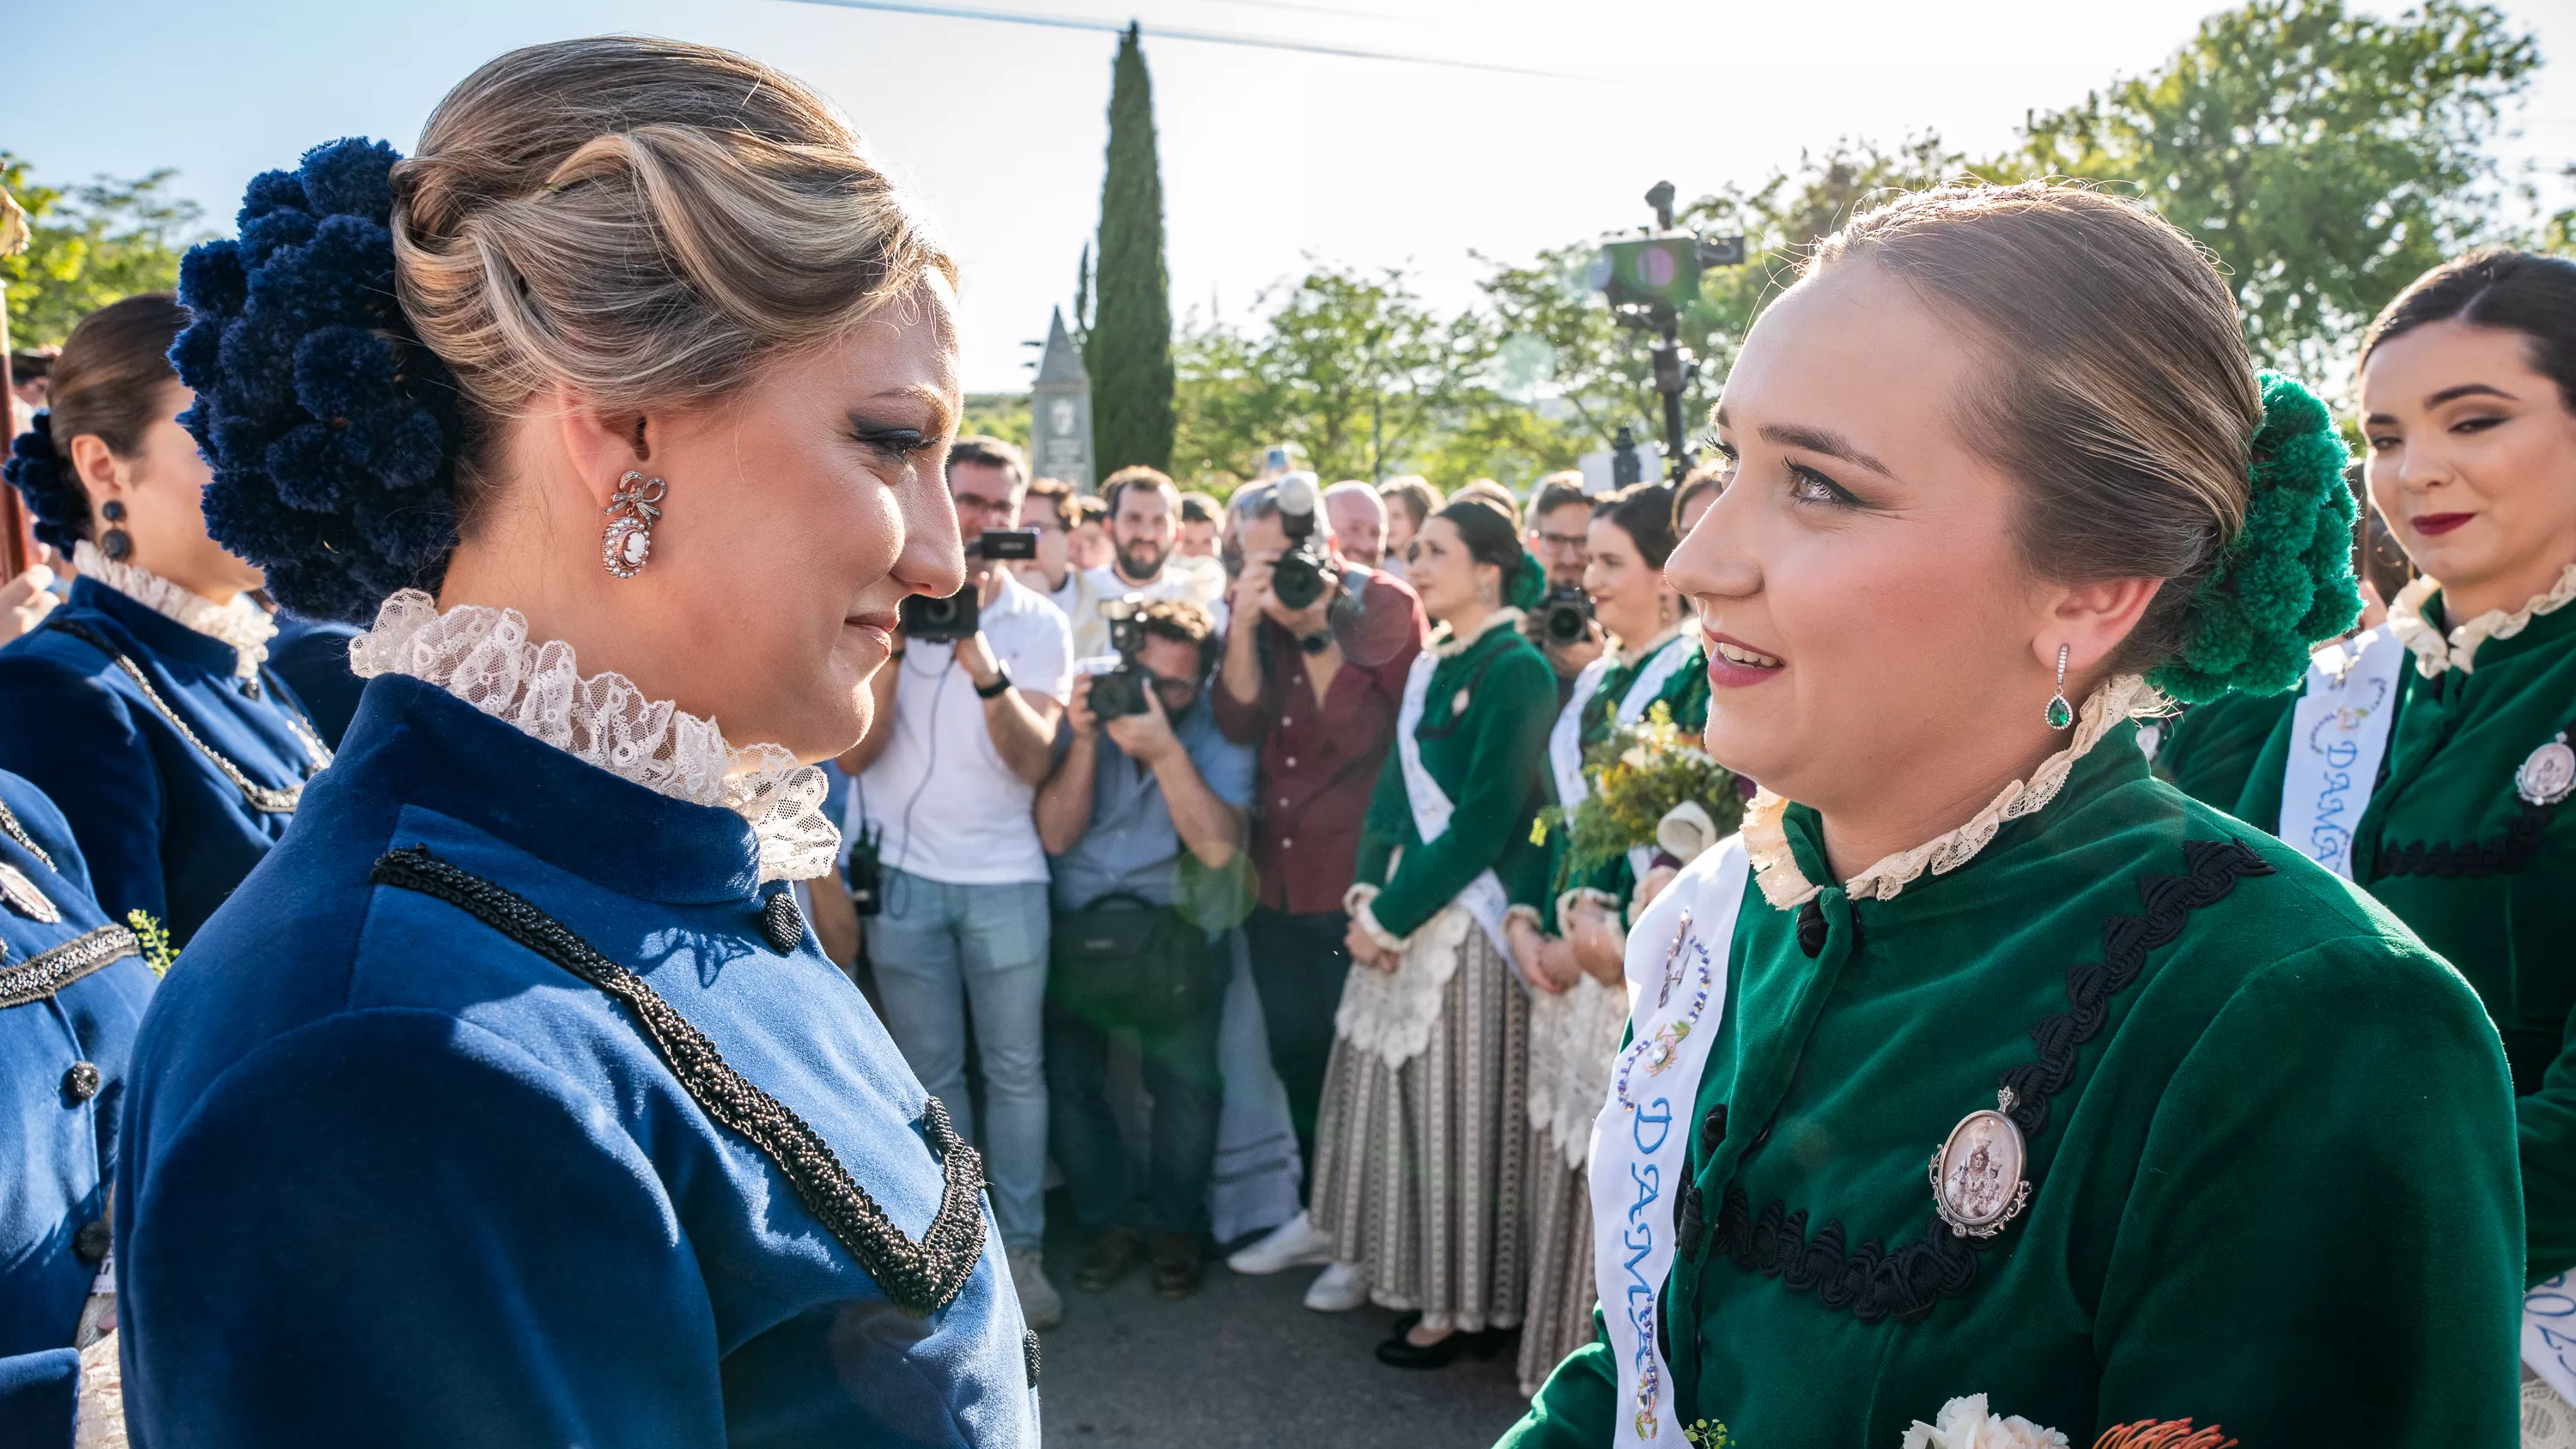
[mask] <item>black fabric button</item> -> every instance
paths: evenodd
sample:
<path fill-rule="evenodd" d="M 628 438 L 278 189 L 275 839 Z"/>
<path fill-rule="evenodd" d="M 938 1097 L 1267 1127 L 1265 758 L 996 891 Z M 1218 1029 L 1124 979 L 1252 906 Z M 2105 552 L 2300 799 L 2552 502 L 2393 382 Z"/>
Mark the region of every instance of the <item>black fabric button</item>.
<path fill-rule="evenodd" d="M 768 895 L 763 907 L 762 930 L 771 948 L 780 955 L 791 953 L 801 942 L 804 934 L 804 924 L 791 892 L 782 890 Z"/>
<path fill-rule="evenodd" d="M 76 1105 L 87 1101 L 98 1094 L 102 1084 L 102 1077 L 96 1066 L 88 1061 L 75 1062 L 66 1072 L 62 1080 L 62 1092 L 70 1104 Z"/>
<path fill-rule="evenodd" d="M 256 675 L 242 678 L 242 690 L 247 697 L 253 700 L 259 700 L 263 698 L 263 689 Z"/>
<path fill-rule="evenodd" d="M 106 1259 L 111 1240 L 111 1227 L 104 1218 L 86 1224 L 77 1230 L 73 1239 L 73 1249 L 78 1259 L 95 1268 Z"/>
<path fill-rule="evenodd" d="M 1726 1133 L 1728 1116 L 1726 1104 L 1721 1102 L 1713 1105 L 1701 1122 L 1700 1143 L 1703 1156 L 1713 1154 L 1722 1143 Z"/>
<path fill-rule="evenodd" d="M 1677 1239 L 1678 1250 L 1684 1257 L 1697 1259 L 1704 1242 L 1706 1230 L 1703 1197 L 1697 1183 L 1686 1185 L 1681 1195 Z"/>
<path fill-rule="evenodd" d="M 1811 959 L 1819 956 L 1827 942 L 1829 926 L 1817 901 L 1810 900 L 1800 908 L 1796 929 L 1797 941 L 1802 951 Z"/>

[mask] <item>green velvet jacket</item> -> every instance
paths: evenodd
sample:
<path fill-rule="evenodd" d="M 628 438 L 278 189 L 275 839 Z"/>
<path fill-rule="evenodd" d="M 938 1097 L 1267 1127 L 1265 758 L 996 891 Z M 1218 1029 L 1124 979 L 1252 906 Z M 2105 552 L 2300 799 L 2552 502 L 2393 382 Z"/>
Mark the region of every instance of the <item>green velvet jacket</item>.
<path fill-rule="evenodd" d="M 2506 1066 L 2472 991 L 2383 910 L 2292 850 L 2156 781 L 2125 724 L 2083 758 L 2051 805 L 2011 823 L 1952 874 L 1917 878 L 1892 899 L 1855 901 L 1838 885 L 1786 910 L 1749 885 L 1729 962 L 1730 990 L 1696 1103 L 1688 1182 L 1675 1200 L 1680 1255 L 1663 1294 L 1679 1419 L 1723 1422 L 1740 1449 L 1897 1449 L 1908 1425 L 1969 1394 L 2089 1445 L 2110 1425 L 2189 1417 L 2254 1446 L 2515 1446 L 2521 1226 Z M 2029 1145 L 2029 1204 L 1988 1245 L 1955 1236 L 1936 1218 L 1926 1165 L 1964 1115 L 1995 1106 L 2006 1082 Z M 1560 1365 L 1506 1445 L 1588 1447 L 1609 1442 L 1616 1375 L 1598 1341 Z M 1813 812 L 1792 806 L 1783 823 L 1800 872 L 1828 881 Z"/>
<path fill-rule="evenodd" d="M 1390 750 L 1372 794 L 1356 858 L 1356 881 L 1383 887 L 1370 908 L 1383 930 L 1407 937 L 1447 905 L 1483 870 L 1494 868 L 1512 900 L 1522 899 L 1532 888 L 1527 881 L 1547 868 L 1544 848 L 1529 841 L 1536 814 L 1549 795 L 1544 779 L 1546 738 L 1555 714 L 1556 676 L 1543 655 L 1513 627 L 1496 626 L 1435 667 L 1416 737 L 1424 767 L 1454 803 L 1449 828 L 1427 846 L 1416 831 L 1404 782 L 1401 751 Z"/>
<path fill-rule="evenodd" d="M 1568 830 L 1559 828 L 1548 831 L 1546 869 L 1529 877 L 1538 888 L 1526 901 L 1515 895 L 1515 903 L 1534 906 L 1547 933 L 1556 934 L 1555 901 L 1565 891 L 1586 888 L 1600 890 L 1625 904 L 1638 883 L 1630 862 L 1624 855 L 1583 872 L 1574 871 Z M 1705 665 L 1704 646 L 1694 646 L 1649 702 L 1664 704 L 1675 724 L 1694 734 L 1705 727 L 1711 692 Z M 1614 664 L 1602 674 L 1592 695 L 1567 707 L 1581 709 L 1580 744 L 1586 752 L 1610 735 L 1618 708 L 1652 652 L 1630 665 Z M 1547 790 L 1555 792 L 1553 769 L 1547 771 Z"/>
<path fill-rule="evenodd" d="M 2408 662 L 2377 789 L 2353 830 L 2355 879 L 2475 986 L 2505 1045 L 2515 1084 L 2528 1229 L 2526 1277 L 2534 1283 L 2576 1266 L 2576 1055 L 2568 1041 L 2576 982 L 2576 808 L 2529 805 L 2517 792 L 2516 773 L 2533 752 L 2576 724 L 2576 607 L 2535 617 L 2521 634 L 2483 642 L 2466 674 L 2453 670 L 2427 680 Z M 2291 731 L 2286 720 L 2271 738 L 2236 810 L 2242 819 L 2277 831 Z M 2437 593 L 2425 606 L 2426 621 L 2444 629 Z"/>
<path fill-rule="evenodd" d="M 2224 811 L 2233 811 L 2271 735 L 2292 710 L 2300 693 L 2296 688 L 2273 696 L 2232 693 L 2190 708 L 2161 726 L 2155 772 L 2198 801 Z"/>

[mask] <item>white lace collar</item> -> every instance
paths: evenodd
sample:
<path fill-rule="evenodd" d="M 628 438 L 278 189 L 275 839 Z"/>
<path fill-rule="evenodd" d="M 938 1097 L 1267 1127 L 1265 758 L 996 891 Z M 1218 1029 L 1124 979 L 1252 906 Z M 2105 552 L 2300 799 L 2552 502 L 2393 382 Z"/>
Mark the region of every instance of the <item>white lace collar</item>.
<path fill-rule="evenodd" d="M 1523 611 L 1515 607 L 1505 607 L 1489 614 L 1478 624 L 1473 632 L 1462 637 L 1454 635 L 1449 624 L 1445 620 L 1435 625 L 1425 640 L 1424 649 L 1437 658 L 1451 658 L 1463 653 L 1496 627 L 1519 624 L 1524 617 Z"/>
<path fill-rule="evenodd" d="M 2141 676 L 2124 674 L 2102 685 L 2085 701 L 2070 745 L 2041 762 L 2027 782 L 2015 780 L 1965 824 L 1917 847 L 1885 857 L 1842 883 L 1853 900 L 1892 899 L 1907 885 L 1927 872 L 1943 875 L 1964 865 L 1990 842 L 2003 823 L 2038 812 L 2057 795 L 2075 764 L 2117 724 L 2158 697 Z M 1813 898 L 1822 888 L 1804 878 L 1788 842 L 1782 820 L 1788 801 L 1766 789 L 1759 790 L 1743 816 L 1742 835 L 1765 898 L 1776 908 L 1794 908 Z"/>
<path fill-rule="evenodd" d="M 1668 644 L 1687 633 L 1693 636 L 1692 644 L 1695 648 L 1700 642 L 1696 637 L 1696 617 L 1688 617 L 1662 630 L 1634 649 L 1622 648 L 1617 655 L 1618 667 L 1634 668 L 1653 658 Z"/>
<path fill-rule="evenodd" d="M 74 542 L 73 565 L 79 573 L 192 630 L 229 644 L 237 651 L 236 676 L 253 677 L 267 656 L 267 645 L 277 632 L 273 617 L 246 594 L 238 595 L 230 605 L 219 605 L 190 590 L 135 565 L 109 559 L 93 542 L 84 539 Z"/>
<path fill-rule="evenodd" d="M 750 823 L 758 840 L 762 881 L 807 879 L 828 874 L 837 854 L 840 833 L 824 811 L 825 783 L 819 767 L 801 765 L 774 743 L 731 749 L 714 721 L 679 711 L 671 702 L 647 700 L 629 678 L 612 672 L 580 676 L 571 647 L 558 641 L 531 643 L 526 619 L 516 610 L 463 605 L 441 613 L 428 593 L 406 589 L 385 601 L 373 629 L 352 643 L 352 664 L 359 678 L 400 673 L 439 686 L 467 703 L 599 768 L 670 798 L 734 810 Z"/>
<path fill-rule="evenodd" d="M 2403 588 L 2388 609 L 2388 627 L 2414 656 L 2418 672 L 2429 680 L 2454 667 L 2465 675 L 2472 672 L 2475 652 L 2486 639 L 2508 639 L 2522 632 L 2535 617 L 2550 614 L 2576 600 L 2576 565 L 2570 565 L 2551 588 L 2515 611 L 2491 610 L 2453 628 L 2447 639 L 2423 616 L 2423 603 L 2440 587 L 2436 579 L 2421 576 Z"/>

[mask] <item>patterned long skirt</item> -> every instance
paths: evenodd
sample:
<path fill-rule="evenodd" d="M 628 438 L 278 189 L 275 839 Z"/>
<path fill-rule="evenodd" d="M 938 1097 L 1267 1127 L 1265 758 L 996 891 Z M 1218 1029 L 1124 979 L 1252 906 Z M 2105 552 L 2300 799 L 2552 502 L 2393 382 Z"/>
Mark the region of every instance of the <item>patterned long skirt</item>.
<path fill-rule="evenodd" d="M 1534 1396 L 1560 1361 L 1596 1338 L 1594 1317 L 1597 1289 L 1587 1172 L 1583 1167 L 1569 1165 L 1548 1128 L 1533 1128 L 1527 1188 L 1531 1219 L 1530 1285 L 1518 1356 L 1518 1377 L 1523 1395 Z"/>
<path fill-rule="evenodd" d="M 1526 1297 L 1527 1005 L 1524 988 L 1481 930 L 1468 929 L 1457 943 L 1457 966 L 1441 990 L 1438 1011 L 1423 1049 L 1395 1068 L 1348 1030 L 1338 1031 L 1321 1099 L 1312 1204 L 1316 1224 L 1336 1237 L 1338 1259 L 1368 1267 L 1373 1301 L 1389 1308 L 1421 1310 L 1425 1327 L 1477 1331 L 1519 1323 Z"/>

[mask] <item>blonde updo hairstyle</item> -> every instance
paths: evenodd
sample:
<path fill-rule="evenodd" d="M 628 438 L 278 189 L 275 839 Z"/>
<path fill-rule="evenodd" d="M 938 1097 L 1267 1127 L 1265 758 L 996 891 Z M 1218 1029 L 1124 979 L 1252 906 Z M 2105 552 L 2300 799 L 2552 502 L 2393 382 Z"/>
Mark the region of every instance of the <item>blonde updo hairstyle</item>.
<path fill-rule="evenodd" d="M 423 343 L 453 371 L 465 404 L 454 446 L 460 525 L 470 532 L 476 498 L 488 484 L 499 425 L 524 414 L 531 397 L 563 384 L 609 413 L 705 404 L 742 389 L 778 358 L 835 339 L 889 305 L 905 305 L 934 271 L 954 285 L 956 268 L 838 110 L 795 79 L 734 52 L 669 40 L 605 36 L 522 48 L 487 63 L 445 96 L 424 129 L 417 153 L 392 167 L 392 232 L 399 303 Z"/>

